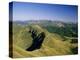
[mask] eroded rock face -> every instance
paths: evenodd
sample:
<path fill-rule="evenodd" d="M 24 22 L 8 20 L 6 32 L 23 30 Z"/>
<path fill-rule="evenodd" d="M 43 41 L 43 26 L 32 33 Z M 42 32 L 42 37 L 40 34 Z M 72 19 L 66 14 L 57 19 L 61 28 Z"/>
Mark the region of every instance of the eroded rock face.
<path fill-rule="evenodd" d="M 31 37 L 33 38 L 33 42 L 31 46 L 27 49 L 25 50 L 30 51 L 32 51 L 38 49 L 40 49 L 42 44 L 45 37 L 45 33 L 43 32 L 42 32 L 39 34 L 37 34 L 37 30 L 31 29 L 30 29 L 29 33 L 31 33 Z"/>

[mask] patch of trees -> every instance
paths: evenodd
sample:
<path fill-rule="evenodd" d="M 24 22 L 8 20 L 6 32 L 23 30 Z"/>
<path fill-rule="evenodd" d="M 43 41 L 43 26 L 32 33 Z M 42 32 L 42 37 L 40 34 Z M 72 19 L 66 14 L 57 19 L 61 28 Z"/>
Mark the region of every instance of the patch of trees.
<path fill-rule="evenodd" d="M 62 36 L 73 37 L 71 36 L 75 37 L 78 37 L 78 28 L 76 27 L 72 27 L 68 26 L 62 27 L 50 26 L 42 26 L 45 28 L 50 32 L 52 33 L 56 33 Z"/>
<path fill-rule="evenodd" d="M 78 39 L 74 38 L 75 39 L 71 39 L 71 43 L 78 43 Z"/>
<path fill-rule="evenodd" d="M 72 53 L 74 54 L 78 54 L 78 47 L 74 47 L 76 48 L 71 48 Z"/>

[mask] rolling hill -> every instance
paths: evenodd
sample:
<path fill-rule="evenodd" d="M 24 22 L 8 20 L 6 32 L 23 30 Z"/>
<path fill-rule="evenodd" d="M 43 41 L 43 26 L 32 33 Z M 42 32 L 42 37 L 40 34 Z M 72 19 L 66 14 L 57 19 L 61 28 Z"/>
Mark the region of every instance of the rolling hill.
<path fill-rule="evenodd" d="M 16 58 L 20 57 L 18 58 L 25 57 L 36 57 L 45 56 L 49 56 L 64 55 L 68 55 L 75 54 L 72 52 L 75 52 L 71 50 L 76 47 L 77 47 L 77 43 L 75 44 L 70 43 L 70 39 L 66 40 L 68 41 L 63 41 L 63 38 L 58 34 L 49 32 L 49 31 L 46 30 L 48 29 L 43 28 L 39 25 L 36 24 L 32 25 L 27 25 L 13 24 L 13 58 Z M 33 51 L 26 51 L 25 49 L 31 46 L 32 42 L 31 34 L 29 32 L 29 28 L 30 26 L 34 29 L 38 31 L 38 33 L 43 32 L 45 32 L 46 36 L 44 40 L 41 48 Z"/>

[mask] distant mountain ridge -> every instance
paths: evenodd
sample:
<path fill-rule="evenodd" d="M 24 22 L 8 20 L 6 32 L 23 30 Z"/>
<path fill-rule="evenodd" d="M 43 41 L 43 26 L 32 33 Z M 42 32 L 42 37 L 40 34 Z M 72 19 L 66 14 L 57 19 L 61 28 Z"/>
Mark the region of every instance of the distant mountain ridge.
<path fill-rule="evenodd" d="M 25 25 L 30 24 L 44 24 L 49 25 L 47 24 L 51 25 L 49 24 L 60 27 L 64 27 L 66 23 L 67 24 L 76 24 L 78 23 L 68 22 L 58 21 L 46 20 L 29 20 L 25 21 L 13 21 L 13 23 Z"/>

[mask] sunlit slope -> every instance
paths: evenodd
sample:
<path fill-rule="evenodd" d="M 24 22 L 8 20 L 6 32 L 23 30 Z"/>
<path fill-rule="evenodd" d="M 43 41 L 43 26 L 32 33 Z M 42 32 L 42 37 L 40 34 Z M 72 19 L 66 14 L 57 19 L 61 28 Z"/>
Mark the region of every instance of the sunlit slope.
<path fill-rule="evenodd" d="M 29 31 L 29 26 L 14 25 L 13 26 L 13 55 L 14 59 L 16 57 L 27 57 L 42 56 L 48 56 L 59 55 L 63 55 L 72 54 L 72 53 L 70 49 L 72 46 L 73 48 L 73 45 L 66 41 L 61 41 L 64 39 L 62 38 L 57 34 L 53 33 L 53 34 L 48 32 L 47 30 L 42 28 L 38 25 L 32 25 L 32 28 L 36 29 L 38 32 L 38 33 L 43 32 L 45 32 L 46 36 L 43 43 L 41 48 L 33 51 L 28 51 L 24 50 L 26 49 L 32 44 L 32 40 L 31 35 L 28 31 Z"/>

